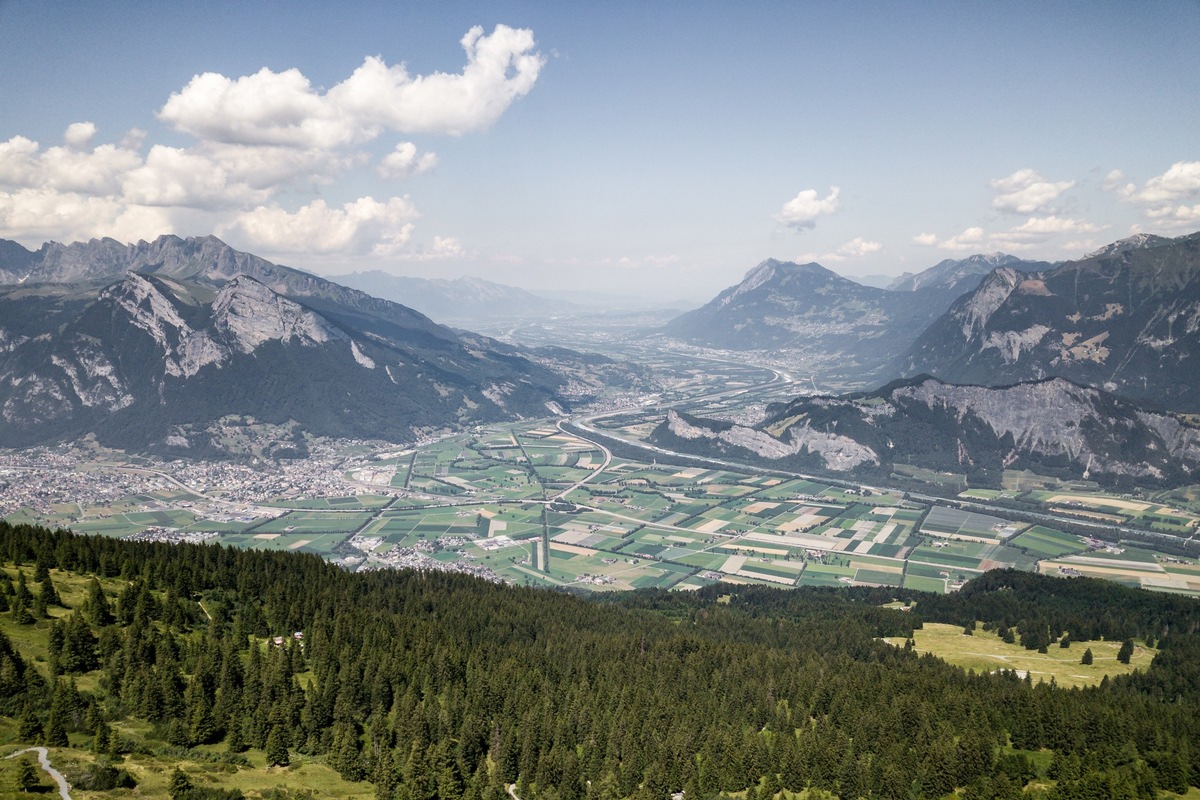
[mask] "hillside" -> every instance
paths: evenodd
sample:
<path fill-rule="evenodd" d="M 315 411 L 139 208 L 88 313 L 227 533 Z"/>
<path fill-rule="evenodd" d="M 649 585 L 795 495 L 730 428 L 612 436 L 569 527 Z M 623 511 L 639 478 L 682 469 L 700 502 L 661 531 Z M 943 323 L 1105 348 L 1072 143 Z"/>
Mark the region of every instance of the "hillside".
<path fill-rule="evenodd" d="M 1098 583 L 997 572 L 923 610 L 926 595 L 889 589 L 842 592 L 715 586 L 696 594 L 643 592 L 595 601 L 433 573 L 389 572 L 351 574 L 303 554 L 131 543 L 0 524 L 0 548 L 7 556 L 0 591 L 0 736 L 8 750 L 42 742 L 77 781 L 137 784 L 139 796 L 185 795 L 192 798 L 282 797 L 269 787 L 308 787 L 338 795 L 501 799 L 510 784 L 521 798 L 584 798 L 594 791 L 611 800 L 750 791 L 762 799 L 804 789 L 843 796 L 941 796 L 960 786 L 981 797 L 1006 797 L 1033 782 L 1072 797 L 1084 787 L 1184 791 L 1199 765 L 1190 744 L 1200 734 L 1194 629 L 1200 603 Z M 1150 668 L 1082 692 L 1033 685 L 1009 673 L 974 675 L 880 640 L 881 636 L 907 637 L 921 623 L 966 617 L 1020 632 L 1024 647 L 1083 647 L 1095 635 L 1157 650 Z M 898 591 L 914 610 L 882 608 Z"/>
<path fill-rule="evenodd" d="M 933 322 L 896 364 L 896 371 L 908 375 L 928 373 L 953 382 L 998 385 L 1055 376 L 1177 411 L 1200 411 L 1195 393 L 1200 355 L 1200 233 L 1172 239 L 1142 235 L 1108 245 L 1084 258 L 1048 270 L 1026 274 L 1001 265 L 973 292 L 957 300 L 941 318 Z"/>
<path fill-rule="evenodd" d="M 805 397 L 769 408 L 768 418 L 754 427 L 697 419 L 672 411 L 651 438 L 659 444 L 688 452 L 750 457 L 783 466 L 877 477 L 887 477 L 899 463 L 966 474 L 978 485 L 994 485 L 1003 469 L 1029 469 L 1062 477 L 1088 478 L 1111 485 L 1141 484 L 1184 485 L 1200 479 L 1200 430 L 1181 416 L 1147 411 L 1111 394 L 1057 378 L 996 388 L 948 384 L 928 376 L 895 382 L 874 392 L 834 397 Z"/>

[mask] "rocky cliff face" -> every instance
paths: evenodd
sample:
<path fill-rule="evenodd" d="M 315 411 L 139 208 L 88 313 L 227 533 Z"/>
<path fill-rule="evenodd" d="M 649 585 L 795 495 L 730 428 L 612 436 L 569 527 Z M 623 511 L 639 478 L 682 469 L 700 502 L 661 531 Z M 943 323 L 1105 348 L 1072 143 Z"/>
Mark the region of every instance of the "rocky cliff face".
<path fill-rule="evenodd" d="M 672 411 L 654 434 L 655 442 L 691 452 L 748 457 L 790 465 L 867 476 L 887 475 L 900 463 L 996 479 L 1004 468 L 1026 468 L 1111 483 L 1183 484 L 1200 478 L 1200 430 L 1181 416 L 1147 411 L 1102 391 L 1058 378 L 997 388 L 947 384 L 930 377 L 895 383 L 871 394 L 804 398 L 773 408 L 765 422 L 751 428 L 687 417 Z"/>
<path fill-rule="evenodd" d="M 1167 408 L 1191 411 L 1200 409 L 1200 401 L 1194 391 L 1200 371 L 1200 233 L 1174 239 L 1141 235 L 1106 246 L 1085 258 L 1043 272 L 1022 273 L 1003 266 L 989 275 L 975 291 L 959 299 L 917 339 L 895 368 L 903 374 L 930 373 L 955 382 L 1002 384 L 1057 376 Z"/>

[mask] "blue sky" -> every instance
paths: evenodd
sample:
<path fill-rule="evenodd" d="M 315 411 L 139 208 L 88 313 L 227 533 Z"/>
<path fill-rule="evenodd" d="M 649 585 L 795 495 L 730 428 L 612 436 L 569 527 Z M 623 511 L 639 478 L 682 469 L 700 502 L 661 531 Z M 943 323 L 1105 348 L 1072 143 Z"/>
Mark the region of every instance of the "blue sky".
<path fill-rule="evenodd" d="M 766 257 L 817 262 L 850 276 L 917 271 L 946 258 L 999 250 L 1047 260 L 1065 259 L 1140 230 L 1172 236 L 1200 229 L 1200 7 L 1198 3 L 469 3 L 41 3 L 0 1 L 0 236 L 36 247 L 41 241 L 216 234 L 240 249 L 327 275 L 372 268 L 423 276 L 476 275 L 529 288 L 592 288 L 701 301 Z"/>

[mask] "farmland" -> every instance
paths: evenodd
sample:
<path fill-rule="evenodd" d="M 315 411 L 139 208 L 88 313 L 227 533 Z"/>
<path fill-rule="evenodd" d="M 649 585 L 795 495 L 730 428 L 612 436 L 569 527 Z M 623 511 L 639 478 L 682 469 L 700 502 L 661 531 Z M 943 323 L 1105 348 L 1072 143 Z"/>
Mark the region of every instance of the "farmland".
<path fill-rule="evenodd" d="M 513 583 L 595 590 L 643 588 L 693 589 L 718 581 L 786 587 L 868 585 L 948 593 L 985 571 L 1004 567 L 1062 575 L 1090 575 L 1162 591 L 1200 595 L 1198 560 L 1155 550 L 1153 541 L 1120 541 L 1121 535 L 1083 536 L 1070 528 L 1076 522 L 1139 526 L 1169 542 L 1190 538 L 1200 523 L 1200 495 L 1185 490 L 1133 497 L 1106 494 L 1084 481 L 1069 482 L 1025 472 L 1005 472 L 1001 488 L 965 488 L 965 476 L 909 473 L 905 478 L 947 491 L 946 500 L 914 492 L 697 460 L 641 446 L 668 406 L 728 419 L 747 420 L 766 404 L 796 392 L 785 373 L 743 364 L 645 354 L 664 377 L 662 393 L 649 397 L 611 396 L 571 423 L 559 418 L 490 425 L 404 444 L 312 441 L 310 459 L 276 465 L 161 463 L 93 450 L 47 451 L 0 460 L 0 478 L 16 489 L 3 512 L 8 521 L 58 525 L 93 534 L 177 541 L 213 540 L 236 547 L 311 552 L 353 569 L 409 567 L 459 570 Z"/>
<path fill-rule="evenodd" d="M 1049 527 L 912 499 L 901 492 L 831 484 L 815 479 L 679 465 L 612 456 L 603 447 L 544 420 L 522 424 L 483 427 L 406 451 L 367 453 L 342 472 L 346 493 L 326 497 L 272 498 L 218 519 L 204 516 L 214 508 L 191 496 L 185 509 L 158 493 L 123 497 L 104 507 L 88 507 L 74 525 L 82 531 L 119 537 L 157 531 L 165 536 L 197 533 L 235 547 L 310 551 L 354 569 L 408 566 L 463 569 L 514 583 L 598 590 L 644 588 L 693 589 L 717 581 L 784 587 L 870 585 L 948 593 L 985 570 L 1007 567 L 1056 574 L 1085 574 L 1166 591 L 1200 594 L 1200 564 L 1138 547 L 1098 542 Z M 1154 506 L 1133 508 L 1075 492 L 1070 503 L 1147 514 Z M 1056 495 L 1046 502 L 1068 502 Z"/>

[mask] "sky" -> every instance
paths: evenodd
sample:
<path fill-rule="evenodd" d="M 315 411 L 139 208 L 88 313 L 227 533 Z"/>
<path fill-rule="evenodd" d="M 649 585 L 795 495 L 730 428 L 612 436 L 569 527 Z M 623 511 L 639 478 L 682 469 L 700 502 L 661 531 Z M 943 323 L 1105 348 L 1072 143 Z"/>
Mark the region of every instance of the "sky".
<path fill-rule="evenodd" d="M 916 272 L 947 258 L 1000 251 L 1036 259 L 1063 261 L 1139 231 L 1174 237 L 1200 228 L 1200 2 L 759 2 L 453 3 L 0 2 L 0 235 L 29 247 L 108 236 L 121 241 L 216 234 L 232 247 L 327 276 L 372 269 L 423 277 L 476 276 L 533 290 L 581 289 L 672 300 L 705 301 L 765 258 L 817 262 L 851 278 Z"/>

